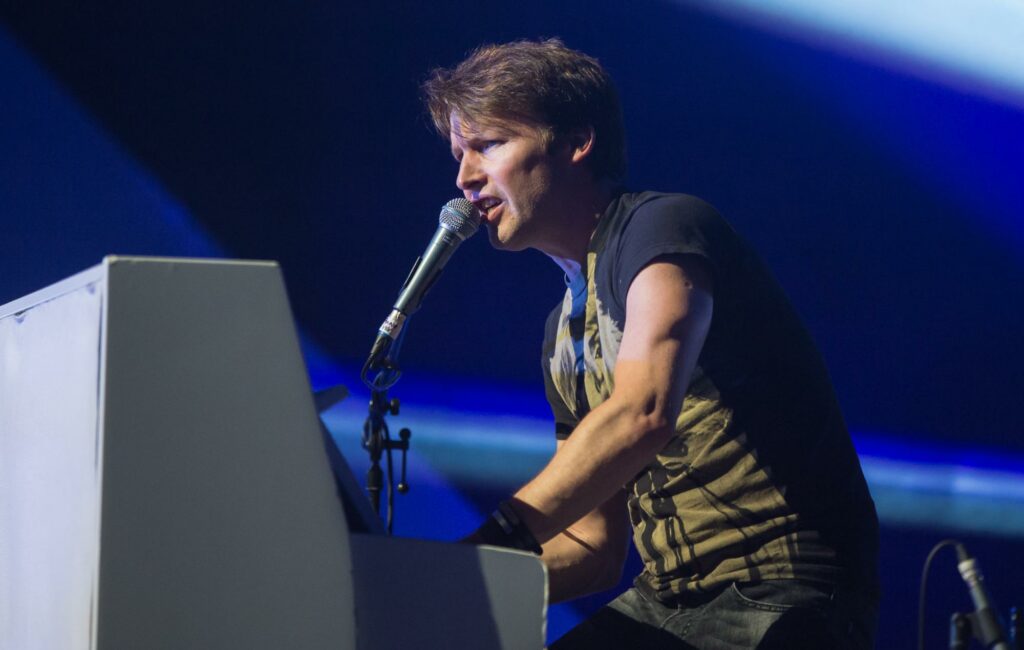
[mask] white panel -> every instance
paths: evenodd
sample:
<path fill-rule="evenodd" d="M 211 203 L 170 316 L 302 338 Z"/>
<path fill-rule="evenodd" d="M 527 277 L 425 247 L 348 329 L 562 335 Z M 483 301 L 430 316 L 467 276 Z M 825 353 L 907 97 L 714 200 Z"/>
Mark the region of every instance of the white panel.
<path fill-rule="evenodd" d="M 24 311 L 0 317 L 0 648 L 82 650 L 94 647 L 93 621 L 98 559 L 100 489 L 98 415 L 100 332 L 104 296 L 102 284 L 95 281 L 38 303 L 39 294 L 17 305 Z"/>
<path fill-rule="evenodd" d="M 97 624 L 97 650 L 178 650 L 186 648 L 319 649 L 351 648 L 355 645 L 354 601 L 347 527 L 327 457 L 281 275 L 276 263 L 108 257 L 103 422 L 103 500 Z"/>

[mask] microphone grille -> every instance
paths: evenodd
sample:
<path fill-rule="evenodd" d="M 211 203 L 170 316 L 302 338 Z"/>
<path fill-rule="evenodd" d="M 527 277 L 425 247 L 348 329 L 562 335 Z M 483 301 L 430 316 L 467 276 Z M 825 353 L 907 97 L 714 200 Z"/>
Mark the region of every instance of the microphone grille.
<path fill-rule="evenodd" d="M 463 240 L 475 234 L 480 224 L 480 215 L 471 202 L 464 198 L 456 198 L 447 202 L 442 209 L 439 218 L 440 225 L 451 231 Z"/>

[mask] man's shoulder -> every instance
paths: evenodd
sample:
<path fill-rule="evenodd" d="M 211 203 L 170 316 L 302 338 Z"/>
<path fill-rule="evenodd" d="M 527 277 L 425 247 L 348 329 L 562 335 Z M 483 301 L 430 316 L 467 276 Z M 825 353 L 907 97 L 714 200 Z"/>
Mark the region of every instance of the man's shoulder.
<path fill-rule="evenodd" d="M 614 313 L 624 319 L 625 300 L 628 289 L 638 272 L 654 259 L 660 256 L 677 254 L 694 256 L 707 260 L 713 272 L 735 258 L 740 249 L 738 236 L 708 201 L 690 194 L 647 191 L 621 194 L 611 212 L 601 242 L 596 266 L 598 299 Z"/>
<path fill-rule="evenodd" d="M 646 191 L 624 193 L 617 197 L 606 215 L 606 220 L 601 238 L 604 250 L 614 251 L 616 256 L 623 254 L 625 250 L 639 248 L 645 250 L 653 246 L 668 246 L 675 242 L 699 242 L 709 240 L 730 241 L 735 233 L 732 228 L 711 204 L 699 197 L 689 194 Z"/>
<path fill-rule="evenodd" d="M 655 214 L 680 219 L 700 219 L 705 218 L 722 219 L 713 205 L 701 198 L 691 194 L 654 191 L 624 192 L 618 199 L 615 209 L 615 213 L 627 219 L 638 213 L 645 214 Z"/>

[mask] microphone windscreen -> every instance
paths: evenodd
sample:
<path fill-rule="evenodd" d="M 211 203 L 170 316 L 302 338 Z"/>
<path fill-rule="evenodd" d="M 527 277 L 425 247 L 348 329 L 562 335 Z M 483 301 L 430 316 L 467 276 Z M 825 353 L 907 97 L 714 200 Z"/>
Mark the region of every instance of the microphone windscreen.
<path fill-rule="evenodd" d="M 464 198 L 455 198 L 446 203 L 442 209 L 439 218 L 440 225 L 451 231 L 463 240 L 475 234 L 480 224 L 480 216 L 477 210 L 470 201 Z"/>

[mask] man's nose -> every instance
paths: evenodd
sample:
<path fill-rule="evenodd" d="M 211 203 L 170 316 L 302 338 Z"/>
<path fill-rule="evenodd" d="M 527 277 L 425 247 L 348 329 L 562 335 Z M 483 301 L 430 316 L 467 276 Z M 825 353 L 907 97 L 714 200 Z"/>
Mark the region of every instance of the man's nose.
<path fill-rule="evenodd" d="M 484 183 L 485 177 L 475 158 L 471 153 L 466 153 L 460 162 L 459 170 L 456 181 L 457 188 L 465 192 L 481 188 Z"/>

